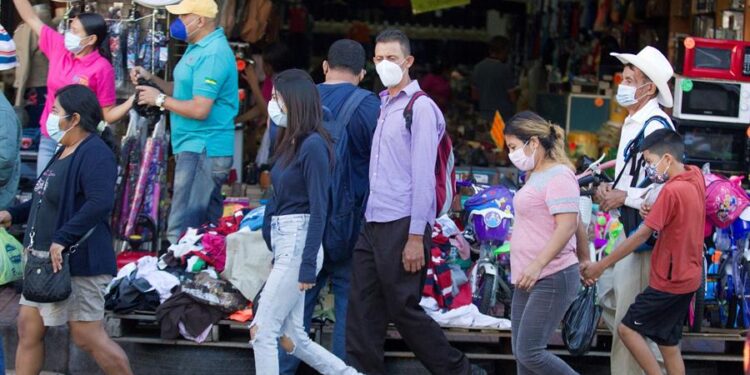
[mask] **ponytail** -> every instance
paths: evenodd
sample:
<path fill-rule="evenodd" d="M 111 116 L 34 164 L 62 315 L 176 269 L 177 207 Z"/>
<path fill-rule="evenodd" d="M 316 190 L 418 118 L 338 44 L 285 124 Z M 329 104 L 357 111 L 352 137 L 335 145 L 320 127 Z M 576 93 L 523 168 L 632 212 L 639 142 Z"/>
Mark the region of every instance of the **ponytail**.
<path fill-rule="evenodd" d="M 545 157 L 556 162 L 567 166 L 573 170 L 575 167 L 567 155 L 564 130 L 558 125 L 546 120 L 534 112 L 528 111 L 524 111 L 514 116 L 509 122 L 504 132 L 506 136 L 511 135 L 520 139 L 521 141 L 526 142 L 533 137 L 536 137 L 545 151 Z"/>
<path fill-rule="evenodd" d="M 95 46 L 94 46 L 100 54 L 109 61 L 111 61 L 111 56 L 110 39 L 108 33 L 108 27 L 106 21 L 100 14 L 94 13 L 79 13 L 76 17 L 82 25 L 87 35 L 96 35 L 97 39 Z"/>

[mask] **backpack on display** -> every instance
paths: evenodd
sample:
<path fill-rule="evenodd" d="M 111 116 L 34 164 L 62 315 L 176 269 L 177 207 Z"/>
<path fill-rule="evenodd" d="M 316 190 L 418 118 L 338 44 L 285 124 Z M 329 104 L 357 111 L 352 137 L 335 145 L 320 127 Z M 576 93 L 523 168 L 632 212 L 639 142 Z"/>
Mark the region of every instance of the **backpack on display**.
<path fill-rule="evenodd" d="M 334 161 L 329 190 L 329 201 L 327 221 L 323 239 L 323 247 L 326 254 L 332 261 L 344 260 L 351 256 L 351 252 L 359 235 L 361 218 L 364 210 L 364 202 L 356 202 L 355 193 L 352 180 L 351 159 L 349 148 L 349 141 L 346 129 L 357 108 L 370 93 L 361 89 L 356 89 L 342 106 L 337 116 L 333 116 L 329 110 L 324 107 L 324 127 L 329 133 L 333 141 L 334 155 Z"/>
<path fill-rule="evenodd" d="M 750 204 L 747 193 L 741 188 L 741 178 L 732 178 L 728 179 L 720 175 L 710 173 L 704 175 L 704 179 L 706 188 L 706 215 L 707 221 L 714 226 L 723 229 L 729 227 L 741 214 Z"/>
<path fill-rule="evenodd" d="M 456 192 L 455 160 L 452 141 L 446 129 L 439 141 L 438 145 L 435 169 L 436 185 L 435 198 L 436 196 L 436 217 L 440 217 L 449 211 L 453 202 Z M 403 114 L 407 130 L 411 133 L 411 129 L 413 121 L 413 108 L 416 100 L 422 97 L 429 97 L 424 91 L 419 91 L 413 94 L 404 110 Z"/>

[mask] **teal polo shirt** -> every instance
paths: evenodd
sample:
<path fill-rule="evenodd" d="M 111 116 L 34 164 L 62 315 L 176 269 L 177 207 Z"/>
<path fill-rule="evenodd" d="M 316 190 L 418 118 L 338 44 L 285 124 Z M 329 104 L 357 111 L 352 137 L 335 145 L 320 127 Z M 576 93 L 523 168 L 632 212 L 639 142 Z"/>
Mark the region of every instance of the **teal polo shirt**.
<path fill-rule="evenodd" d="M 189 45 L 185 53 L 176 66 L 174 72 L 174 88 L 173 97 L 178 100 L 187 101 L 199 96 L 214 100 L 209 116 L 204 120 L 198 120 L 187 118 L 173 112 L 171 114 L 171 140 L 174 153 L 187 152 L 203 153 L 204 149 L 209 157 L 217 157 L 232 156 L 234 152 L 234 119 L 239 109 L 238 76 L 234 54 L 229 45 L 222 28 L 218 28 L 197 43 Z"/>

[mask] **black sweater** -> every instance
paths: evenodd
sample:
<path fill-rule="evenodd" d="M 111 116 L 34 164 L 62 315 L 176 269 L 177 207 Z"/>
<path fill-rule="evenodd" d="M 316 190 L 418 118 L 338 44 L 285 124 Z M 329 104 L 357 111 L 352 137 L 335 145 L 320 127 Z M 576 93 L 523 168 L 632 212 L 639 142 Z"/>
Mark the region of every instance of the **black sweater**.
<path fill-rule="evenodd" d="M 329 149 L 324 139 L 318 133 L 313 133 L 303 141 L 296 156 L 290 162 L 276 161 L 271 171 L 271 176 L 275 194 L 266 211 L 266 216 L 277 216 L 297 214 L 309 214 L 310 218 L 298 281 L 302 283 L 316 283 L 316 264 L 317 254 L 321 246 L 326 223 L 331 169 Z"/>

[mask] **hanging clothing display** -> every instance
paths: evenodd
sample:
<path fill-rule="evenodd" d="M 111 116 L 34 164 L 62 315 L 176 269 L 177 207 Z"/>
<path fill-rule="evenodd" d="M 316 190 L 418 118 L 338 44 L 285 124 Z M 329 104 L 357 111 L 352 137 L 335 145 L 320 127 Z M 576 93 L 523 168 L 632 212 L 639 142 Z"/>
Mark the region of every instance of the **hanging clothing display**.
<path fill-rule="evenodd" d="M 157 228 L 161 227 L 160 203 L 163 198 L 162 193 L 166 191 L 162 186 L 166 170 L 166 143 L 165 132 L 166 120 L 165 116 L 161 116 L 156 123 L 152 136 L 147 140 L 141 162 L 132 202 L 129 209 L 128 218 L 123 236 L 126 238 L 134 234 L 137 219 L 140 213 L 146 215 L 155 223 Z"/>

